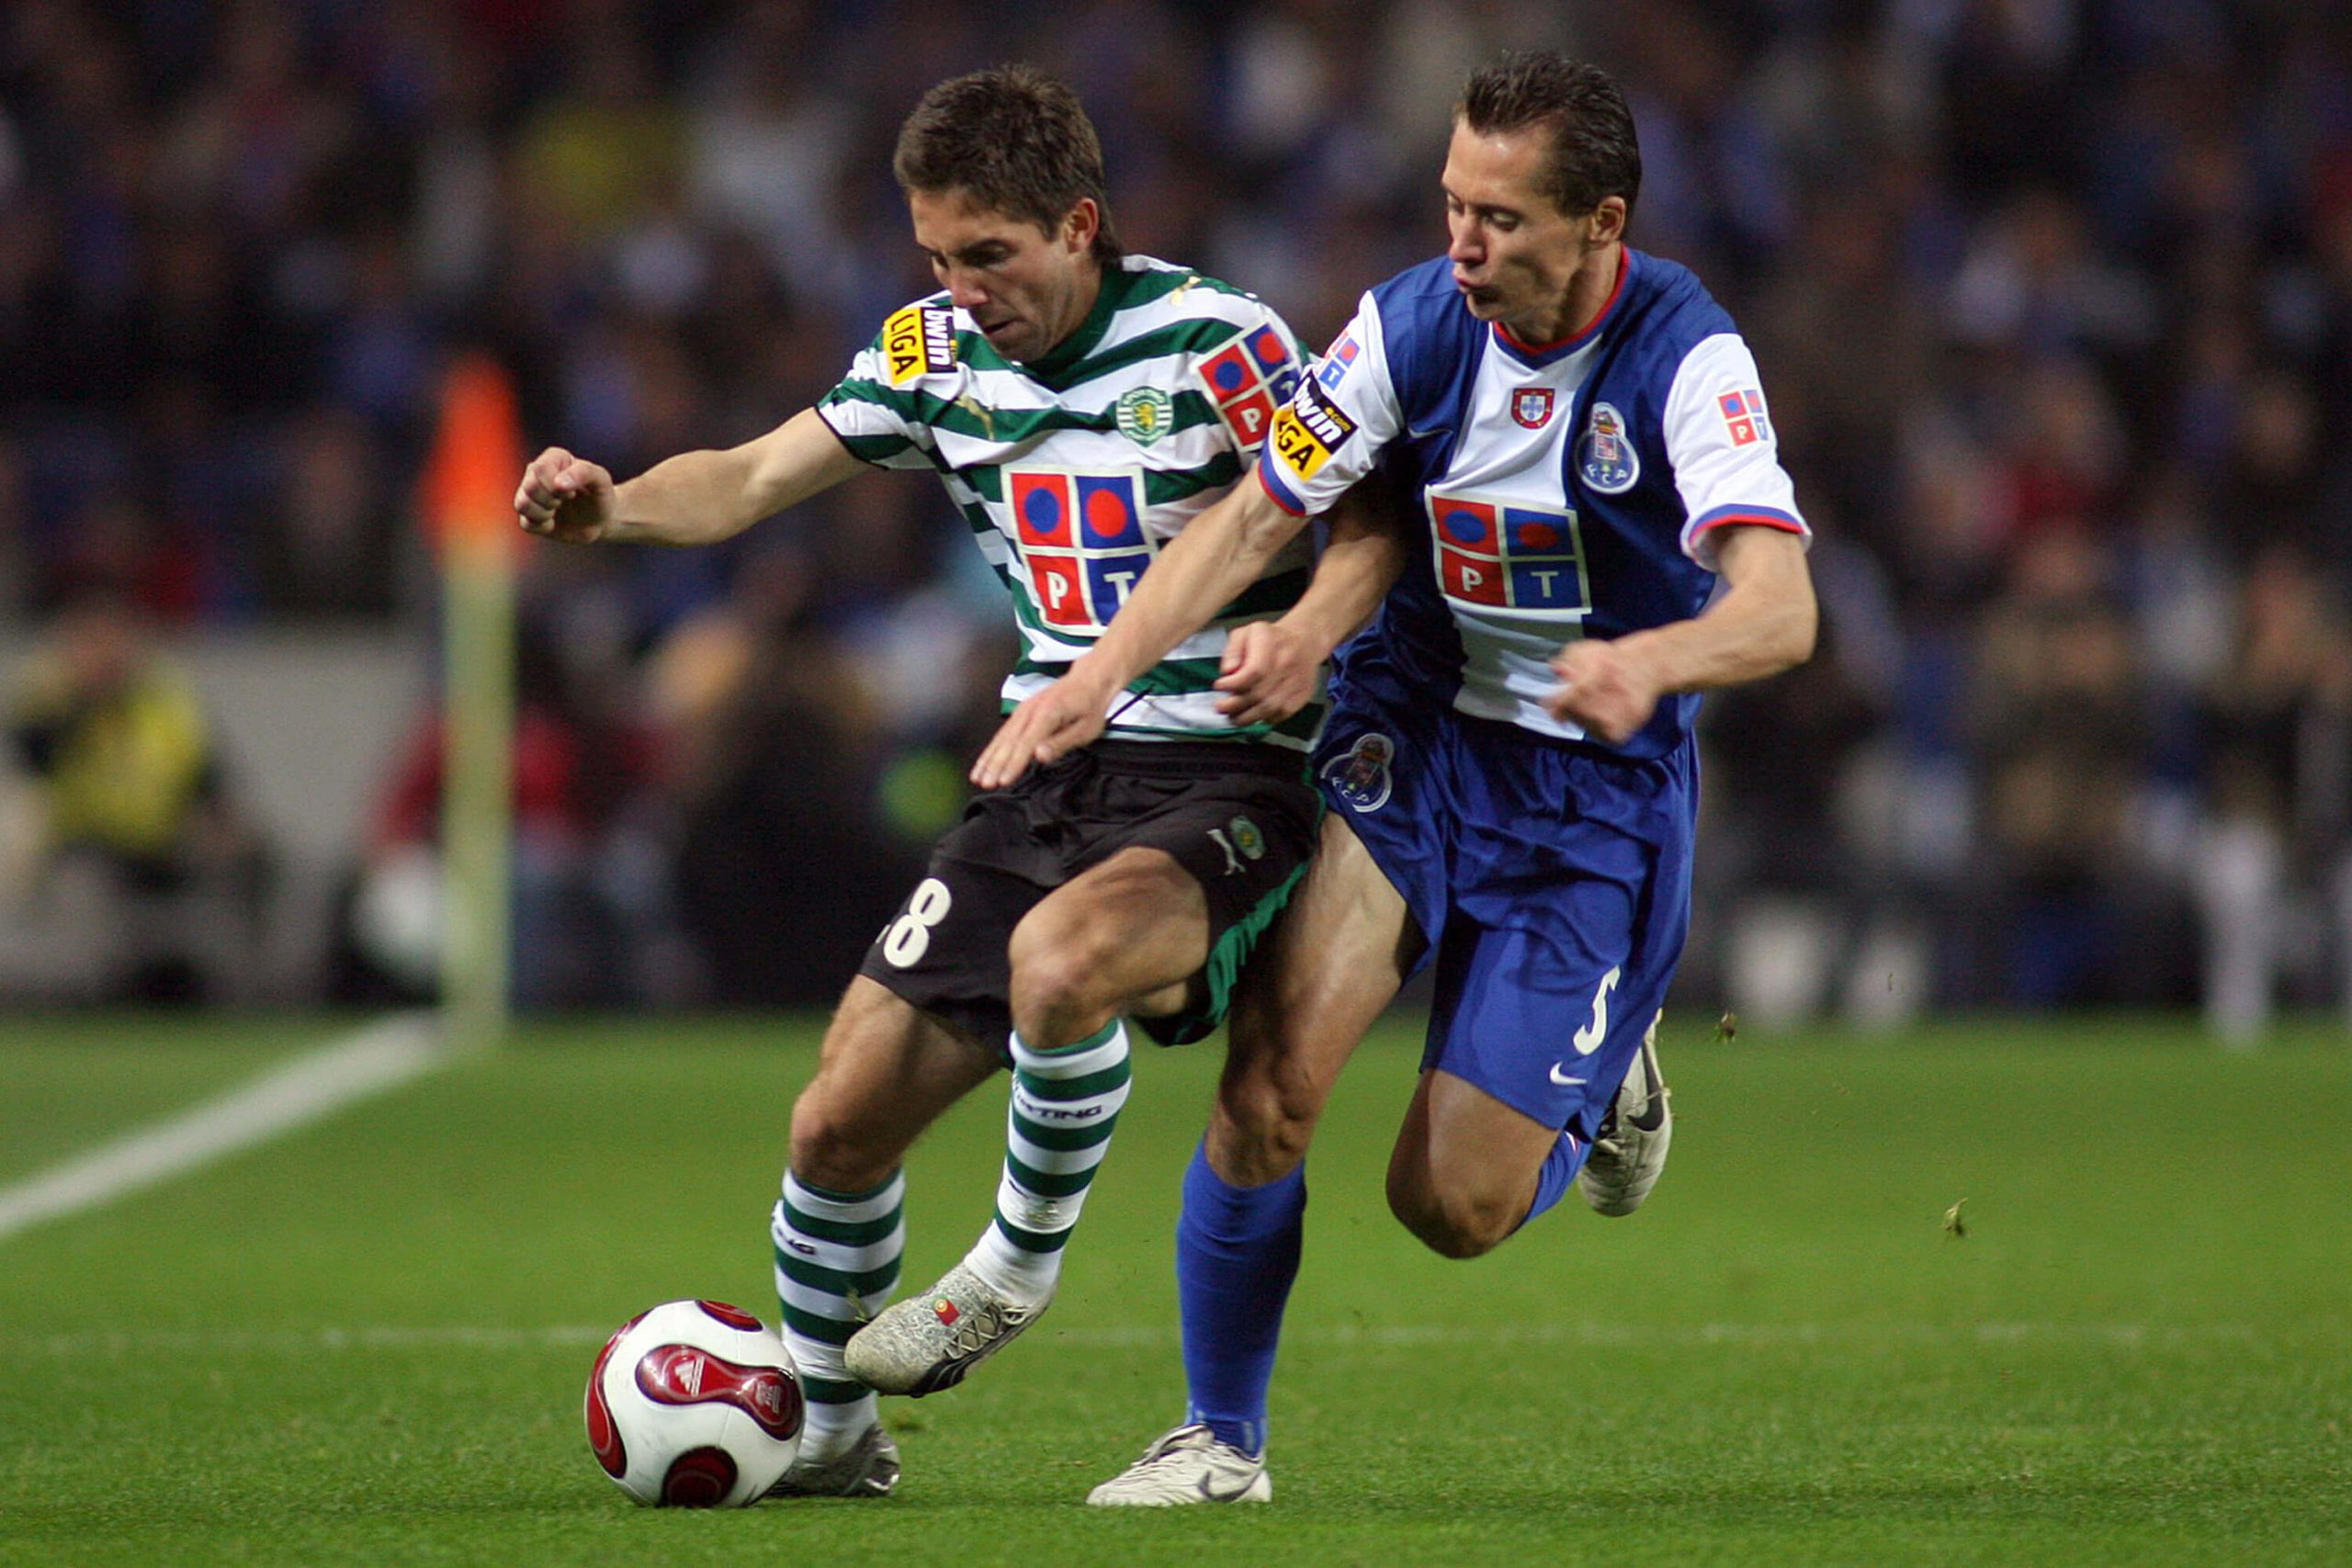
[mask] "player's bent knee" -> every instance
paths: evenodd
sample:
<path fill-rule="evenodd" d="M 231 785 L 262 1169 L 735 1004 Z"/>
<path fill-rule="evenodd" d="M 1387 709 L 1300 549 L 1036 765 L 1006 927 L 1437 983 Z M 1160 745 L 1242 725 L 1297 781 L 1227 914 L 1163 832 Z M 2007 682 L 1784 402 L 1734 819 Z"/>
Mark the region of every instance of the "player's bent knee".
<path fill-rule="evenodd" d="M 1391 1212 L 1406 1228 L 1432 1251 L 1456 1261 L 1479 1257 L 1499 1246 L 1516 1229 L 1524 1211 L 1514 1213 L 1510 1203 L 1487 1194 L 1451 1194 L 1438 1191 L 1392 1171 L 1386 1191 Z"/>
<path fill-rule="evenodd" d="M 1009 1000 L 1017 1029 L 1033 1041 L 1074 1028 L 1081 1034 L 1099 1025 L 1100 1017 L 1136 1000 L 1120 990 L 1120 953 L 1112 933 L 1102 925 L 1039 916 L 1035 910 L 1015 927 L 1009 946 L 1011 975 Z"/>
<path fill-rule="evenodd" d="M 1222 1083 L 1213 1114 L 1222 1147 L 1234 1151 L 1261 1180 L 1274 1179 L 1285 1174 L 1304 1158 L 1314 1135 L 1324 1098 L 1312 1084 L 1251 1074 Z"/>
<path fill-rule="evenodd" d="M 866 1191 L 887 1179 L 897 1166 L 902 1150 L 879 1146 L 821 1077 L 805 1089 L 794 1107 L 790 1122 L 789 1162 L 791 1170 L 802 1182 L 840 1192 Z"/>
<path fill-rule="evenodd" d="M 1100 996 L 1099 968 L 1092 954 L 1081 948 L 1031 947 L 1025 952 L 1017 941 L 1014 944 L 1009 1000 L 1016 1026 L 1034 1044 L 1073 1027 L 1072 1021 L 1088 1018 L 1114 1006 L 1121 998 Z"/>

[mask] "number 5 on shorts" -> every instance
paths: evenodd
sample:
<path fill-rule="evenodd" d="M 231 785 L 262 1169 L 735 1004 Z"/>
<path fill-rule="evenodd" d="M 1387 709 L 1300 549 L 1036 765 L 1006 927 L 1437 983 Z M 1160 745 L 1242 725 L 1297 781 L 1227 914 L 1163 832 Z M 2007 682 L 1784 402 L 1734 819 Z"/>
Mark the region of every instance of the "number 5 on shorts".
<path fill-rule="evenodd" d="M 892 966 L 903 968 L 919 962 L 927 951 L 932 938 L 932 930 L 949 913 L 953 896 L 947 885 L 936 877 L 927 877 L 917 887 L 905 912 L 895 920 L 885 933 L 881 947 L 882 955 Z"/>

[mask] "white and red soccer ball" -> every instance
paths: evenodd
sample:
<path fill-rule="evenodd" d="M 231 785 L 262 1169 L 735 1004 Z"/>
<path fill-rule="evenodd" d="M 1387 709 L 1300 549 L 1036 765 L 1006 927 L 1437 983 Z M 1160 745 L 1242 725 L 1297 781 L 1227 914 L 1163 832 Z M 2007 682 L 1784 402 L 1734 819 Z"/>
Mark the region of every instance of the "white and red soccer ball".
<path fill-rule="evenodd" d="M 613 1336 L 596 1359 L 586 1389 L 584 1415 L 592 1451 L 605 1472 L 636 1501 L 653 1506 L 745 1506 L 763 1496 L 791 1464 L 799 1448 L 805 1405 L 797 1373 L 781 1338 L 752 1314 L 726 1303 L 689 1299 L 659 1305 L 631 1320 Z"/>

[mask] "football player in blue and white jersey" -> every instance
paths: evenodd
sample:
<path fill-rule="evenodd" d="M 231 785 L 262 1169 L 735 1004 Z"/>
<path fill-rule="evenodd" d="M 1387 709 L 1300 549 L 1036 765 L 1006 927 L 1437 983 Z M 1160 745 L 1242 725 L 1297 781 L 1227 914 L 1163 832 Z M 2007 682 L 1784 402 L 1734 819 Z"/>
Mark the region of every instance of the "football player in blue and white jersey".
<path fill-rule="evenodd" d="M 1391 1210 L 1433 1250 L 1462 1258 L 1488 1251 L 1577 1183 L 1595 1210 L 1630 1213 L 1657 1180 L 1670 1130 L 1654 1046 L 1656 1021 L 1686 938 L 1698 779 L 1692 724 L 1700 691 L 1774 674 L 1809 657 L 1817 620 L 1799 515 L 1748 348 L 1690 271 L 1623 243 L 1641 170 L 1630 109 L 1610 76 L 1556 53 L 1509 54 L 1474 74 L 1457 108 L 1443 177 L 1448 253 L 1374 288 L 1276 423 L 1254 474 L 1162 553 L 1110 630 L 1059 682 L 1016 710 L 975 765 L 976 781 L 995 787 L 1092 738 L 1110 694 L 1223 604 L 1310 516 L 1374 475 L 1403 501 L 1397 533 L 1338 523 L 1307 596 L 1282 620 L 1236 632 L 1220 682 L 1238 719 L 1305 701 L 1321 660 L 1366 615 L 1377 616 L 1339 651 L 1331 714 L 1315 763 L 1329 807 L 1317 857 L 1232 1018 L 1231 1057 L 1206 1136 L 1185 1181 L 1178 1262 L 1190 1404 L 1187 1420 L 1090 1501 L 1145 1505 L 1265 1498 L 1264 1398 L 1302 1232 L 1304 1152 L 1332 1082 L 1360 1037 L 1420 965 L 1438 970 L 1428 1045 L 1387 1174 Z"/>

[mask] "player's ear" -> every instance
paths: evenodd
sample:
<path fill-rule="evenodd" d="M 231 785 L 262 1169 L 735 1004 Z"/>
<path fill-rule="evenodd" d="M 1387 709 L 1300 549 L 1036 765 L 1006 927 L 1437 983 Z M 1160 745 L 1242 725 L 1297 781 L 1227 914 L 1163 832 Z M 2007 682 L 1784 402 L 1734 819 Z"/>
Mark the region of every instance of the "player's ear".
<path fill-rule="evenodd" d="M 1060 239 L 1066 249 L 1075 252 L 1090 252 L 1101 226 L 1101 215 L 1099 206 L 1092 197 L 1080 197 L 1066 216 L 1061 226 Z"/>
<path fill-rule="evenodd" d="M 1612 195 L 1604 197 L 1586 217 L 1588 245 L 1598 247 L 1623 238 L 1627 220 L 1627 209 L 1623 197 Z"/>

